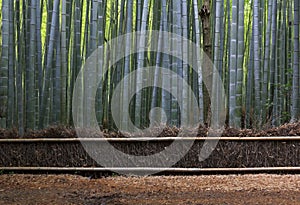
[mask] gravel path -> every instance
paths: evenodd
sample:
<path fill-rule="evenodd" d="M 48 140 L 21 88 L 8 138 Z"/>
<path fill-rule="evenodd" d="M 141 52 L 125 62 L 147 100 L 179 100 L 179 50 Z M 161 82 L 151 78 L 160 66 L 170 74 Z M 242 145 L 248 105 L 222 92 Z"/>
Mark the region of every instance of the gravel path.
<path fill-rule="evenodd" d="M 112 177 L 96 179 L 91 179 L 84 177 L 72 175 L 12 175 L 0 175 L 0 204 L 88 204 L 153 204 L 157 205 L 162 204 L 231 204 L 281 204 L 285 205 L 292 204 L 300 204 L 300 175 L 224 175 L 202 176 L 176 176 L 172 177 L 166 176 L 144 177 Z"/>

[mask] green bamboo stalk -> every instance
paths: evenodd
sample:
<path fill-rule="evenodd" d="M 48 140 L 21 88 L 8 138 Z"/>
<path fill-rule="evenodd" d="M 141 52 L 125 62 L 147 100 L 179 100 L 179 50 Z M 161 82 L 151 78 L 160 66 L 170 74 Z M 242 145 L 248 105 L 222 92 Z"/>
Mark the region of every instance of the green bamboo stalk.
<path fill-rule="evenodd" d="M 272 44 L 271 53 L 270 74 L 270 87 L 268 95 L 272 101 L 274 100 L 275 90 L 275 72 L 276 62 L 275 64 L 276 58 L 276 52 L 277 40 L 276 42 L 277 34 L 277 0 L 273 0 L 272 13 L 272 39 L 271 46 Z M 274 101 L 273 104 L 270 108 L 271 112 L 272 110 L 272 115 L 271 120 L 272 118 L 272 124 L 276 123 L 275 122 L 274 109 L 273 111 L 274 105 Z"/>
<path fill-rule="evenodd" d="M 181 59 L 178 59 L 173 56 L 171 57 L 172 63 L 171 71 L 172 70 L 173 71 L 171 79 L 171 93 L 177 93 L 177 95 L 181 95 L 180 89 L 182 89 L 180 85 L 179 75 L 182 78 L 183 74 L 182 68 L 183 70 Z M 172 33 L 174 33 L 178 35 L 182 35 L 181 14 L 181 3 L 178 1 L 172 1 L 172 15 L 171 19 L 172 23 Z M 171 125 L 179 127 L 180 123 L 179 119 L 180 119 L 179 107 L 183 107 L 179 103 L 175 97 L 172 97 L 171 104 Z M 179 56 L 181 55 L 180 50 L 182 49 L 181 42 L 175 39 L 171 45 L 171 49 L 174 53 L 175 54 Z"/>
<path fill-rule="evenodd" d="M 224 0 L 218 0 L 216 1 L 215 10 L 216 8 L 215 15 L 216 19 L 215 19 L 214 42 L 214 65 L 216 65 L 216 69 L 219 75 L 221 73 L 222 59 L 222 51 L 220 48 L 222 44 L 221 33 L 223 33 L 223 29 L 222 31 L 223 25 L 223 16 L 222 12 L 225 12 L 222 8 L 222 4 L 224 4 Z M 212 123 L 217 126 L 220 124 L 218 115 L 219 116 L 220 115 L 219 111 L 220 103 L 220 96 L 218 96 L 218 92 L 219 93 L 217 89 L 219 85 L 218 84 L 217 78 L 217 74 L 215 71 L 213 74 L 213 85 L 211 98 L 213 115 L 212 118 Z"/>
<path fill-rule="evenodd" d="M 16 118 L 15 111 L 15 61 L 15 42 L 14 21 L 14 1 L 9 1 L 9 53 L 8 82 L 8 96 L 7 117 L 7 127 L 11 128 L 16 125 L 15 122 L 16 121 L 15 116 Z"/>
<path fill-rule="evenodd" d="M 292 95 L 292 104 L 291 121 L 293 122 L 297 122 L 295 121 L 299 120 L 300 114 L 300 102 L 299 83 L 299 78 L 300 80 L 299 74 L 300 70 L 299 63 L 299 19 L 300 15 L 299 14 L 300 4 L 298 0 L 294 0 L 294 56 L 293 75 Z"/>
<path fill-rule="evenodd" d="M 128 130 L 128 120 L 130 120 L 125 117 L 130 115 L 124 114 L 129 112 L 129 94 L 130 84 L 129 82 L 125 80 L 122 86 L 123 86 L 123 93 L 122 98 L 123 96 L 122 103 L 122 112 L 120 113 L 124 113 L 122 116 L 122 122 L 121 120 L 122 129 L 127 130 Z M 130 33 L 132 32 L 133 20 L 133 2 L 132 0 L 128 0 L 127 3 L 127 14 L 126 21 L 127 19 L 126 26 L 126 33 Z M 130 56 L 126 56 L 125 58 L 124 67 L 124 76 L 127 76 L 130 72 L 130 66 L 131 58 Z M 128 52 L 132 49 L 132 41 L 133 39 L 128 35 L 126 39 L 125 46 L 125 51 Z"/>
<path fill-rule="evenodd" d="M 145 108 L 142 103 L 144 100 L 142 96 L 142 92 L 138 90 L 142 87 L 143 83 L 143 72 L 139 69 L 142 69 L 144 65 L 144 53 L 139 51 L 138 56 L 138 60 L 136 82 L 136 92 L 135 111 L 135 125 L 139 127 L 143 127 L 143 122 L 145 122 L 145 117 L 146 112 Z M 144 3 L 142 18 L 141 23 L 141 32 L 145 34 L 146 30 L 146 24 L 148 16 L 149 8 L 149 1 L 145 0 Z M 146 41 L 145 36 L 142 35 L 140 39 L 139 46 L 139 48 L 144 48 L 146 44 Z"/>
<path fill-rule="evenodd" d="M 35 125 L 38 125 L 39 121 L 39 110 L 40 100 L 41 100 L 39 96 L 42 91 L 43 68 L 43 60 L 42 31 L 43 31 L 42 26 L 43 18 L 44 20 L 43 13 L 44 9 L 43 11 L 44 2 L 42 0 L 42 5 L 40 0 L 36 1 L 36 57 L 36 61 L 35 80 Z"/>
<path fill-rule="evenodd" d="M 262 122 L 261 115 L 262 110 L 261 101 L 261 77 L 260 73 L 261 73 L 260 69 L 261 64 L 260 57 L 260 49 L 259 30 L 259 5 L 259 1 L 255 0 L 253 5 L 253 9 L 254 13 L 253 14 L 253 25 L 254 53 L 254 78 L 255 82 L 254 86 L 255 104 L 255 112 L 256 126 L 260 127 Z"/>
<path fill-rule="evenodd" d="M 61 75 L 61 63 L 62 65 L 61 56 L 61 33 L 59 27 L 58 25 L 56 28 L 56 36 L 57 42 L 56 40 L 55 56 L 52 57 L 55 58 L 55 66 L 53 66 L 53 77 L 52 75 L 53 83 L 53 96 L 52 94 L 53 102 L 53 108 L 51 113 L 52 117 L 52 123 L 55 124 L 61 124 L 62 122 L 60 121 L 61 109 L 62 109 L 61 106 L 62 97 L 61 92 Z M 57 19 L 57 25 L 61 24 L 60 23 L 59 19 Z"/>
<path fill-rule="evenodd" d="M 271 43 L 271 39 L 272 19 L 272 12 L 273 2 L 270 0 L 268 5 L 268 9 L 267 26 L 265 37 L 266 38 L 265 45 L 264 62 L 263 75 L 262 94 L 262 105 L 264 108 L 262 111 L 262 117 L 263 122 L 266 122 L 268 117 L 268 105 L 270 102 L 269 94 L 268 90 L 270 77 L 269 75 L 270 65 L 270 59 Z"/>
<path fill-rule="evenodd" d="M 23 36 L 24 32 L 21 26 L 21 17 L 20 13 L 21 7 L 20 0 L 16 0 L 16 42 L 17 46 L 16 65 L 16 73 L 17 71 L 16 78 L 17 89 L 16 90 L 17 94 L 16 98 L 17 104 L 17 108 L 18 116 L 17 114 L 18 122 L 18 130 L 20 135 L 23 136 L 24 132 L 24 96 L 23 91 L 24 93 L 23 86 L 24 82 L 23 78 L 24 74 L 23 72 L 24 68 L 24 53 L 23 49 L 24 47 Z"/>
<path fill-rule="evenodd" d="M 199 113 L 200 111 L 199 118 L 199 123 L 203 125 L 204 123 L 204 113 L 203 94 L 203 90 L 202 73 L 200 57 L 201 52 L 200 49 L 201 40 L 200 35 L 201 37 L 200 26 L 201 25 L 200 23 L 198 15 L 198 9 L 199 9 L 197 0 L 193 0 L 194 21 L 195 29 L 195 30 L 196 50 L 196 56 L 199 56 L 199 58 L 197 58 L 198 74 L 198 87 L 197 92 L 198 90 L 198 94 L 199 100 L 198 98 L 199 108 Z"/>
<path fill-rule="evenodd" d="M 232 127 L 239 127 L 239 126 L 236 121 L 236 87 L 237 63 L 237 47 L 238 43 L 237 38 L 238 40 L 238 33 L 237 35 L 238 29 L 238 2 L 237 0 L 233 0 L 232 3 L 232 16 L 230 37 L 231 41 L 230 46 L 230 68 L 229 77 L 230 81 L 229 90 L 229 126 Z"/>
<path fill-rule="evenodd" d="M 61 45 L 60 43 L 61 49 L 60 47 L 61 53 L 61 77 L 60 75 L 61 83 L 61 103 L 60 108 L 61 106 L 60 115 L 60 122 L 65 125 L 66 125 L 68 121 L 67 114 L 67 80 L 68 78 L 67 74 L 68 64 L 67 45 L 67 30 L 66 26 L 67 22 L 67 2 L 66 0 L 62 0 L 61 7 Z"/>
<path fill-rule="evenodd" d="M 71 89 L 69 90 L 70 94 L 69 101 L 69 113 L 71 116 L 72 112 L 72 109 L 71 104 L 72 106 L 73 92 L 73 87 L 78 74 L 80 70 L 82 65 L 81 46 L 81 33 L 82 29 L 81 28 L 82 24 L 81 19 L 82 15 L 81 8 L 81 4 L 80 0 L 76 0 L 74 1 L 73 10 L 73 20 L 72 18 L 73 26 L 73 30 L 71 31 L 73 36 L 72 43 L 73 43 L 72 48 L 72 53 L 70 61 L 71 61 L 70 73 L 71 77 L 70 82 L 70 87 Z M 83 105 L 80 107 L 83 108 Z M 72 119 L 72 116 L 69 118 Z M 82 100 L 79 102 L 83 102 Z"/>
<path fill-rule="evenodd" d="M 191 114 L 195 114 L 192 112 L 193 113 L 190 112 L 191 108 L 189 106 L 189 98 L 190 98 L 189 94 L 190 94 L 186 86 L 183 86 L 183 89 L 181 90 L 182 100 L 183 104 L 181 105 L 180 114 L 182 120 L 181 125 L 184 126 L 190 125 L 189 121 L 190 117 Z M 188 1 L 184 0 L 182 2 L 181 12 L 182 28 L 182 36 L 186 39 L 188 39 L 188 13 L 187 2 Z M 186 81 L 184 82 L 188 82 L 189 76 L 189 66 L 187 62 L 182 62 L 182 78 Z M 189 51 L 189 45 L 185 42 L 181 42 L 182 46 L 182 55 L 183 59 L 188 59 Z M 182 86 L 182 80 L 180 80 L 180 85 L 179 90 Z M 184 122 L 187 124 L 182 124 Z"/>
<path fill-rule="evenodd" d="M 105 23 L 106 3 L 108 2 L 103 2 L 103 0 L 98 0 L 97 13 L 97 41 L 96 45 L 97 45 L 99 50 L 105 54 L 104 40 L 105 28 Z M 104 123 L 108 124 L 104 120 L 104 112 L 107 108 L 107 106 L 105 103 L 105 98 L 107 94 L 105 87 L 103 84 L 99 84 L 98 91 L 98 96 L 96 100 L 96 113 L 98 121 L 103 125 Z M 107 66 L 105 64 L 106 58 L 104 57 L 103 59 L 99 59 L 97 63 L 98 63 L 97 67 L 98 67 L 97 73 L 101 75 L 102 77 L 103 73 L 104 72 L 100 70 L 103 66 Z"/>
<path fill-rule="evenodd" d="M 8 88 L 8 78 L 9 58 L 9 52 L 8 54 L 9 46 L 9 12 L 9 4 L 10 0 L 3 0 L 2 3 L 2 50 L 1 57 L 0 78 L 0 127 L 2 128 L 6 128 L 7 126 L 7 118 Z"/>
<path fill-rule="evenodd" d="M 162 108 L 166 114 L 166 118 L 168 119 L 162 119 L 162 122 L 166 122 L 168 124 L 170 120 L 171 116 L 171 97 L 169 93 L 164 89 L 163 91 L 162 89 Z M 163 23 L 163 31 L 167 32 L 168 30 L 168 15 L 167 2 L 166 0 L 162 0 L 162 18 L 161 16 Z M 170 88 L 170 80 L 166 80 L 168 79 L 169 72 L 168 74 L 167 72 L 162 75 L 162 87 L 165 88 Z M 169 69 L 170 69 L 170 62 L 169 55 L 163 54 L 162 55 L 162 63 L 164 68 Z M 169 49 L 169 39 L 163 39 L 163 49 L 166 51 L 170 50 Z"/>
<path fill-rule="evenodd" d="M 244 69 L 244 36 L 245 32 L 244 25 L 244 10 L 245 8 L 244 1 L 239 1 L 238 4 L 238 25 L 237 32 L 238 30 L 237 39 L 238 39 L 237 46 L 237 69 L 236 78 L 237 76 L 236 83 L 236 110 L 235 123 L 238 128 L 242 127 L 243 122 L 242 124 L 243 95 L 243 89 Z"/>
<path fill-rule="evenodd" d="M 26 128 L 30 129 L 34 129 L 36 128 L 35 121 L 35 105 L 36 101 L 35 96 L 35 81 L 36 59 L 36 0 L 31 0 L 30 17 L 30 32 L 29 49 L 29 65 L 26 69 L 26 81 L 25 79 L 26 87 Z"/>
<path fill-rule="evenodd" d="M 49 91 L 51 80 L 50 76 L 52 68 L 52 62 L 54 47 L 56 39 L 55 40 L 56 33 L 56 29 L 59 15 L 58 10 L 59 12 L 59 5 L 60 1 L 59 0 L 55 0 L 54 3 L 52 16 L 52 20 L 50 32 L 49 47 L 47 55 L 47 62 L 45 70 L 45 75 L 43 85 L 42 99 L 41 103 L 40 118 L 39 128 L 42 128 L 46 126 L 46 121 L 49 110 Z"/>

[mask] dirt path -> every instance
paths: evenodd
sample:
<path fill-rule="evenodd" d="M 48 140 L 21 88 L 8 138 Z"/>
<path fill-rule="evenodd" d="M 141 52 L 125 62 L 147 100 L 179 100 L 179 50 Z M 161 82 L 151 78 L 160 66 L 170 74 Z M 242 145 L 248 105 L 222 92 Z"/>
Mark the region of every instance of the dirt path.
<path fill-rule="evenodd" d="M 239 176 L 235 175 L 223 176 L 187 176 L 165 177 L 160 176 L 154 177 L 113 177 L 97 179 L 91 179 L 79 176 L 65 175 L 0 175 L 0 204 L 87 204 L 156 204 L 154 205 L 163 204 L 236 204 L 300 204 L 300 175 L 243 175 Z"/>

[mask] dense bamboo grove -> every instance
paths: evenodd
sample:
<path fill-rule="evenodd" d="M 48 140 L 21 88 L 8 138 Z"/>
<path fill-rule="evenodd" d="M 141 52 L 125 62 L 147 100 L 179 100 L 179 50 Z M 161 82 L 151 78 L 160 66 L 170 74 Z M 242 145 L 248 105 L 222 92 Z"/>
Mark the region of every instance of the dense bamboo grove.
<path fill-rule="evenodd" d="M 106 53 L 132 49 L 136 45 L 143 46 L 150 44 L 158 47 L 169 48 L 168 42 L 159 41 L 154 44 L 146 41 L 136 42 L 129 39 L 125 42 L 120 42 L 119 48 L 111 48 L 107 42 L 120 35 L 135 31 L 157 30 L 173 32 L 191 40 L 202 47 L 214 63 L 222 78 L 227 95 L 226 104 L 228 115 L 227 124 L 232 127 L 250 127 L 277 126 L 286 122 L 299 120 L 300 115 L 299 70 L 299 12 L 300 6 L 298 0 L 272 0 L 260 1 L 218 0 L 214 1 L 204 0 L 163 0 L 159 1 L 149 0 L 117 0 L 113 1 L 101 0 L 55 0 L 51 1 L 39 0 L 2 0 L 1 6 L 0 97 L 0 126 L 5 128 L 18 127 L 20 132 L 29 129 L 39 129 L 55 124 L 72 125 L 72 92 L 77 75 L 87 59 L 97 47 L 102 47 Z M 167 68 L 186 79 L 197 97 L 201 113 L 199 119 L 192 119 L 203 124 L 210 119 L 207 113 L 209 102 L 207 102 L 201 74 L 196 74 L 183 62 L 165 54 L 149 52 L 128 56 L 112 65 L 109 58 L 103 58 L 103 65 L 110 68 L 108 72 L 103 74 L 104 82 L 98 89 L 96 103 L 97 120 L 103 128 L 115 128 L 110 107 L 112 95 L 118 83 L 129 73 L 142 67 L 150 66 Z M 137 90 L 147 80 L 152 80 L 154 86 L 136 93 L 134 99 L 128 99 L 128 85 L 124 84 L 124 92 L 117 108 L 120 113 L 127 112 L 125 105 L 130 103 L 130 117 L 138 127 L 147 127 L 149 123 L 149 111 L 154 107 L 161 107 L 165 110 L 167 123 L 171 125 L 180 126 L 180 116 L 192 111 L 184 110 L 180 111 L 178 102 L 166 91 L 154 87 L 160 85 L 168 86 L 180 93 L 180 88 L 176 87 L 175 78 L 170 81 L 165 81 L 158 71 L 153 79 L 143 79 L 143 73 L 139 72 L 134 82 Z M 207 5 L 208 13 L 200 13 L 204 5 Z M 178 52 L 184 53 L 184 48 L 177 48 Z M 204 17 L 208 18 L 208 29 L 205 23 Z M 187 101 L 185 108 L 193 107 Z M 128 119 L 123 118 L 123 124 Z"/>

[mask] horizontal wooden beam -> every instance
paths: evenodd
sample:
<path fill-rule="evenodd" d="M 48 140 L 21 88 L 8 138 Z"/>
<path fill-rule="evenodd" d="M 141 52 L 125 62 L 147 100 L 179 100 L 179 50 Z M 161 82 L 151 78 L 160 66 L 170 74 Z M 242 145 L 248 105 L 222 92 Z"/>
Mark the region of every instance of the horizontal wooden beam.
<path fill-rule="evenodd" d="M 300 167 L 260 167 L 238 168 L 173 168 L 139 167 L 85 167 L 0 167 L 0 170 L 5 171 L 45 171 L 74 172 L 78 171 L 85 172 L 111 172 L 109 171 L 116 172 L 163 172 L 186 173 L 192 173 L 213 172 L 260 172 L 275 171 L 279 172 L 284 171 L 300 171 Z"/>
<path fill-rule="evenodd" d="M 231 141 L 300 141 L 300 136 L 287 136 L 267 137 L 263 136 L 265 137 L 159 137 L 155 138 L 155 137 L 150 138 L 146 137 L 138 138 L 38 138 L 6 139 L 0 139 L 0 143 L 22 143 L 31 142 L 29 143 L 36 142 L 90 142 L 88 141 L 96 142 L 102 142 L 106 141 L 113 142 L 132 142 L 153 141 L 157 142 L 162 141 L 202 141 L 208 140 Z"/>

